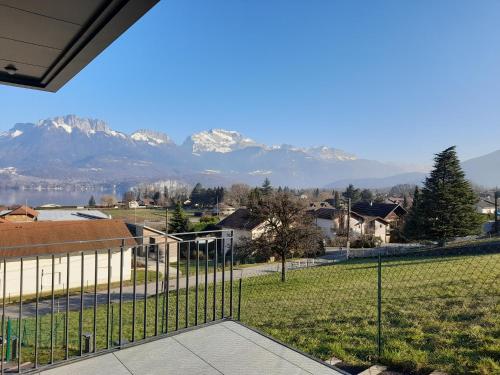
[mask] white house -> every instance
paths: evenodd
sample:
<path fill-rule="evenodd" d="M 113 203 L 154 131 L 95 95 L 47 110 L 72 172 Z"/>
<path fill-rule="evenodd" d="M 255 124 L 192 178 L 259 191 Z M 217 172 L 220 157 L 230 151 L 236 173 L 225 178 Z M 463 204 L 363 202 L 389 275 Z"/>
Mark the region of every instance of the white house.
<path fill-rule="evenodd" d="M 390 236 L 390 223 L 382 218 L 375 216 L 367 216 L 361 215 L 356 212 L 351 212 L 349 223 L 350 233 L 356 235 L 372 235 L 381 239 L 383 243 L 389 242 Z M 332 208 L 321 208 L 309 211 L 314 217 L 315 224 L 321 229 L 326 238 L 334 239 L 339 233 L 346 233 L 348 226 L 347 224 L 348 216 L 345 210 L 340 210 Z"/>
<path fill-rule="evenodd" d="M 476 209 L 478 213 L 485 214 L 494 214 L 495 212 L 495 204 L 492 202 L 482 199 L 480 199 L 478 203 L 476 205 Z"/>
<path fill-rule="evenodd" d="M 108 283 L 108 250 L 110 255 L 110 271 L 111 282 L 116 282 L 120 280 L 120 269 L 122 264 L 122 274 L 123 280 L 131 280 L 131 258 L 132 248 L 137 244 L 122 220 L 102 220 L 29 222 L 25 223 L 0 223 L 0 296 L 2 296 L 4 287 L 6 296 L 18 296 L 20 292 L 21 270 L 22 266 L 23 295 L 32 295 L 36 293 L 37 278 L 37 256 L 39 261 L 38 279 L 39 291 L 44 293 L 50 290 L 54 282 L 54 290 L 62 290 L 68 288 L 80 288 L 82 280 L 82 258 L 83 260 L 83 286 L 90 286 L 95 284 L 96 251 L 97 253 L 97 284 Z M 69 285 L 67 279 L 69 263 Z M 4 273 L 6 281 L 4 286 Z M 3 263 L 5 259 L 5 269 Z"/>
<path fill-rule="evenodd" d="M 232 230 L 233 236 L 233 246 L 236 246 L 240 244 L 245 240 L 250 239 L 257 239 L 266 231 L 264 221 L 261 220 L 252 216 L 249 210 L 245 208 L 240 208 L 225 218 L 218 224 L 222 229 Z M 225 244 L 226 252 L 230 247 L 230 241 L 226 239 Z M 227 238 L 231 235 L 227 232 L 222 235 Z"/>

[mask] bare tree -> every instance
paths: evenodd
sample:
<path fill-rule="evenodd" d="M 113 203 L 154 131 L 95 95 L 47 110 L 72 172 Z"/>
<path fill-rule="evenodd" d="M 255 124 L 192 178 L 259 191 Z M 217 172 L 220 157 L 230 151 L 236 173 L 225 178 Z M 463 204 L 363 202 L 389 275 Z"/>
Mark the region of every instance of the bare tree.
<path fill-rule="evenodd" d="M 111 207 L 117 204 L 117 199 L 112 195 L 103 195 L 100 200 L 102 205 L 106 207 Z"/>
<path fill-rule="evenodd" d="M 240 207 L 247 204 L 247 200 L 250 190 L 250 186 L 243 184 L 232 184 L 226 196 L 226 202 L 236 207 Z"/>
<path fill-rule="evenodd" d="M 255 240 L 251 242 L 249 251 L 259 254 L 263 254 L 267 256 L 274 255 L 280 259 L 282 264 L 282 270 L 281 279 L 284 283 L 286 279 L 286 258 L 308 254 L 316 253 L 322 249 L 322 236 L 321 231 L 314 226 L 312 217 L 304 212 L 305 206 L 303 202 L 293 196 L 289 193 L 281 192 L 274 192 L 268 195 L 264 196 L 256 202 L 254 201 L 249 208 L 252 214 L 259 218 L 263 221 L 263 233 Z"/>

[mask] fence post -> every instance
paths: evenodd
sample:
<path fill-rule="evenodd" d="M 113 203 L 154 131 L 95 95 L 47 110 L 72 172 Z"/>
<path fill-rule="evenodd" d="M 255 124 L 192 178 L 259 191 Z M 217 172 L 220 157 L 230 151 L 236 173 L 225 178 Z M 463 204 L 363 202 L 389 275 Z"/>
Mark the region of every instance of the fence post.
<path fill-rule="evenodd" d="M 377 266 L 378 273 L 377 280 L 378 278 L 377 295 L 377 326 L 378 330 L 377 337 L 377 358 L 379 362 L 381 357 L 382 341 L 381 337 L 382 311 L 382 269 L 381 254 L 379 250 L 378 259 L 378 268 Z"/>
<path fill-rule="evenodd" d="M 243 277 L 241 273 L 239 281 L 238 305 L 238 309 L 237 311 L 238 321 L 242 320 L 241 319 L 241 307 L 242 289 L 242 281 Z"/>

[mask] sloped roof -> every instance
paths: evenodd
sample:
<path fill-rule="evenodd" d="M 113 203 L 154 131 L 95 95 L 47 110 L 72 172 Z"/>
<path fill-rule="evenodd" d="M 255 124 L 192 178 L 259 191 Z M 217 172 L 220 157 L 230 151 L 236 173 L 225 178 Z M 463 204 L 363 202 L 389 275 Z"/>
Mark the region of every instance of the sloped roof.
<path fill-rule="evenodd" d="M 384 219 L 392 212 L 395 211 L 398 216 L 402 216 L 408 212 L 398 204 L 386 203 L 377 203 L 363 202 L 359 202 L 352 205 L 351 210 L 362 216 L 377 217 Z"/>
<path fill-rule="evenodd" d="M 126 247 L 136 246 L 136 241 L 132 237 L 124 222 L 120 220 L 104 220 L 76 221 L 58 221 L 15 223 L 8 225 L 0 225 L 0 257 L 27 256 L 96 250 L 120 247 L 123 239 Z"/>
<path fill-rule="evenodd" d="M 31 208 L 24 205 L 23 205 L 8 211 L 4 211 L 2 212 L 2 216 L 13 215 L 20 215 L 24 216 L 25 215 L 33 217 L 37 217 L 39 213 L 35 210 Z"/>
<path fill-rule="evenodd" d="M 334 208 L 329 208 L 325 207 L 323 208 L 319 208 L 315 210 L 312 212 L 314 217 L 318 218 L 325 219 L 329 220 L 334 218 L 338 211 Z"/>
<path fill-rule="evenodd" d="M 252 230 L 263 222 L 262 220 L 251 215 L 250 211 L 245 208 L 239 208 L 233 213 L 228 216 L 219 223 L 219 226 L 226 228 L 235 229 Z"/>

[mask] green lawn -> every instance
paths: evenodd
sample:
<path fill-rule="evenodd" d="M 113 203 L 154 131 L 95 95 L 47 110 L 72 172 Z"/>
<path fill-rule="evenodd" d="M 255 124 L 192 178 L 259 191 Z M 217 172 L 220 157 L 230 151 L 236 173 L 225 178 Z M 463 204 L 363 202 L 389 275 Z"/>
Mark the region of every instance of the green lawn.
<path fill-rule="evenodd" d="M 492 255 L 422 258 L 402 258 L 382 262 L 382 362 L 406 373 L 428 373 L 435 369 L 454 374 L 478 373 L 483 374 L 500 373 L 500 254 Z M 360 260 L 352 262 L 289 272 L 287 283 L 279 283 L 277 274 L 244 280 L 243 312 L 242 320 L 289 344 L 324 360 L 334 356 L 353 364 L 368 364 L 376 361 L 377 351 L 377 261 Z"/>
<path fill-rule="evenodd" d="M 500 372 L 500 253 L 494 255 L 400 258 L 382 262 L 382 338 L 383 346 L 381 362 L 406 373 L 426 374 L 435 369 L 454 374 L 492 374 Z M 367 364 L 377 362 L 377 262 L 372 260 L 359 260 L 327 266 L 289 271 L 287 283 L 280 283 L 278 274 L 244 279 L 243 284 L 242 321 L 263 331 L 291 345 L 322 359 L 328 359 L 334 356 L 352 364 Z M 50 316 L 44 315 L 40 323 L 40 363 L 47 363 L 50 345 Z M 25 344 L 23 348 L 23 361 L 33 359 L 34 322 L 32 318 L 24 320 Z M 64 313 L 56 315 L 55 339 L 56 359 L 62 359 L 64 351 Z M 106 306 L 98 306 L 97 348 L 106 347 Z M 78 347 L 78 312 L 70 312 L 70 352 L 75 353 Z M 123 305 L 123 337 L 130 341 L 132 329 L 132 302 Z M 154 334 L 155 297 L 147 300 L 147 337 Z M 136 339 L 143 336 L 143 301 L 137 301 Z M 169 331 L 175 330 L 175 291 L 169 294 Z M 179 327 L 185 327 L 185 292 L 181 291 L 179 298 Z M 84 310 L 84 332 L 93 332 L 93 308 Z M 194 324 L 194 288 L 189 291 L 189 325 Z M 118 338 L 118 306 L 114 305 L 113 340 Z M 198 319 L 203 322 L 204 292 L 200 289 Z M 221 283 L 217 287 L 217 317 L 221 312 Z M 212 318 L 212 285 L 208 291 L 209 320 Z M 163 296 L 159 296 L 159 327 L 162 327 Z M 226 282 L 226 316 L 229 308 L 229 286 Z M 234 297 L 236 306 L 237 292 L 235 283 Z"/>

